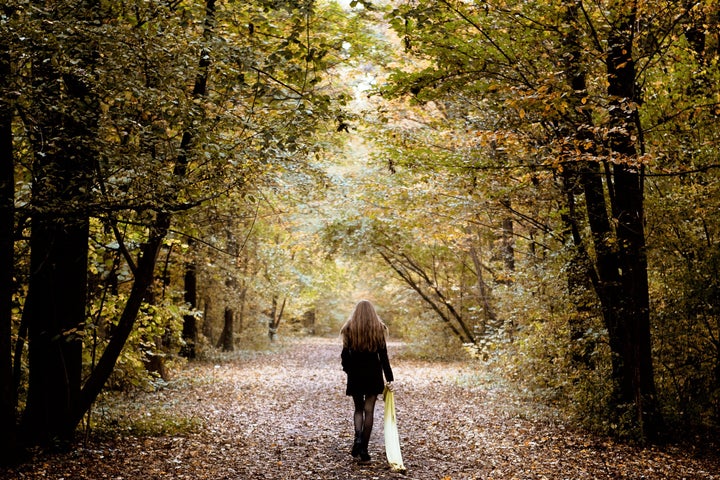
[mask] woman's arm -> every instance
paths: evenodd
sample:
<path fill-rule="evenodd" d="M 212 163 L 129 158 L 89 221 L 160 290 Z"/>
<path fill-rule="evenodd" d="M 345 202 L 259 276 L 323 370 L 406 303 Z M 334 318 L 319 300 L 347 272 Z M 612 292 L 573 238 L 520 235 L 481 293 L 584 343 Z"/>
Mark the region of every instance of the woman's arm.
<path fill-rule="evenodd" d="M 387 382 L 393 382 L 394 378 L 392 370 L 389 361 L 387 350 L 387 348 L 381 348 L 378 352 L 382 368 Z"/>
<path fill-rule="evenodd" d="M 343 349 L 341 353 L 341 362 L 342 368 L 344 372 L 349 372 L 350 368 L 350 356 L 351 354 L 349 348 L 345 347 L 343 347 Z"/>

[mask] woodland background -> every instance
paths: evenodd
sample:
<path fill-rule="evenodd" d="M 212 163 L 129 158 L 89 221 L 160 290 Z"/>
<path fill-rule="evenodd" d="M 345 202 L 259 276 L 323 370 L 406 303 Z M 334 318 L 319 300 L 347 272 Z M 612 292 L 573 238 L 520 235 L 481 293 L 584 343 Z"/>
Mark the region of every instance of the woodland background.
<path fill-rule="evenodd" d="M 355 300 L 366 295 L 379 305 L 393 335 L 407 342 L 414 356 L 426 359 L 472 358 L 478 368 L 493 368 L 527 394 L 562 409 L 570 420 L 589 430 L 645 442 L 716 432 L 720 418 L 720 207 L 718 145 L 720 106 L 720 6 L 716 0 L 613 0 L 349 2 L 273 1 L 8 0 L 0 8 L 0 388 L 0 453 L 9 461 L 24 447 L 72 448 L 79 427 L 93 428 L 92 406 L 105 395 L 155 388 L 194 358 L 215 358 L 220 350 L 264 348 L 278 335 L 335 335 Z"/>

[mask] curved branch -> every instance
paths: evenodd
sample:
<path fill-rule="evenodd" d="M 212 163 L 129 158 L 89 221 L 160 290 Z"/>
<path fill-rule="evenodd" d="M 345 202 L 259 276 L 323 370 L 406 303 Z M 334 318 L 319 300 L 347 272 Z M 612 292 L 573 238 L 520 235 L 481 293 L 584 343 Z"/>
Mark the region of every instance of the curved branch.
<path fill-rule="evenodd" d="M 399 266 L 385 253 L 377 246 L 376 250 L 390 268 L 394 270 L 406 284 L 412 288 L 438 315 L 448 326 L 456 336 L 459 339 L 464 342 L 466 340 L 460 331 L 452 323 L 449 317 L 444 314 L 441 309 L 420 287 L 405 270 Z"/>

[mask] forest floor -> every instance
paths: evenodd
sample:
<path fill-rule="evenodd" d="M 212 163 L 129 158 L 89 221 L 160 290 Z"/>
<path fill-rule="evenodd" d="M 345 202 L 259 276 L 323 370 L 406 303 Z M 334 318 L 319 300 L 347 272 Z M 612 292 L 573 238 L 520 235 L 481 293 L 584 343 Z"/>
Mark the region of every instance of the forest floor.
<path fill-rule="evenodd" d="M 344 395 L 344 374 L 340 368 L 338 339 L 312 339 L 292 341 L 272 352 L 243 355 L 222 363 L 193 362 L 162 389 L 121 400 L 106 412 L 124 412 L 104 434 L 95 433 L 71 453 L 37 454 L 31 461 L 13 470 L 0 471 L 0 478 L 76 480 L 227 479 L 357 479 L 378 480 L 401 479 L 426 480 L 501 479 L 720 479 L 720 458 L 678 446 L 640 448 L 573 430 L 541 406 L 522 400 L 498 384 L 483 378 L 467 363 L 437 363 L 403 359 L 399 343 L 389 347 L 396 380 L 395 398 L 405 474 L 389 470 L 383 448 L 383 402 L 378 400 L 370 449 L 372 463 L 360 466 L 349 454 L 352 438 L 352 400 Z M 182 426 L 172 433 L 141 433 L 142 417 Z"/>

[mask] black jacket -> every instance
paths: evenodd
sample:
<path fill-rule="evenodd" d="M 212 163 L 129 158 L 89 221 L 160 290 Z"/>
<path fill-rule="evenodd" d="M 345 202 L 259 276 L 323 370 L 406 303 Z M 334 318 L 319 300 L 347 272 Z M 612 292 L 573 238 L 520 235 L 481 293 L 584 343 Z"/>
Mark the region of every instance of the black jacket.
<path fill-rule="evenodd" d="M 356 351 L 344 346 L 341 354 L 342 368 L 347 374 L 347 382 L 346 395 L 374 395 L 382 393 L 384 388 L 383 373 L 387 382 L 392 382 L 394 379 L 387 352 L 387 348 L 382 348 L 376 351 Z"/>

